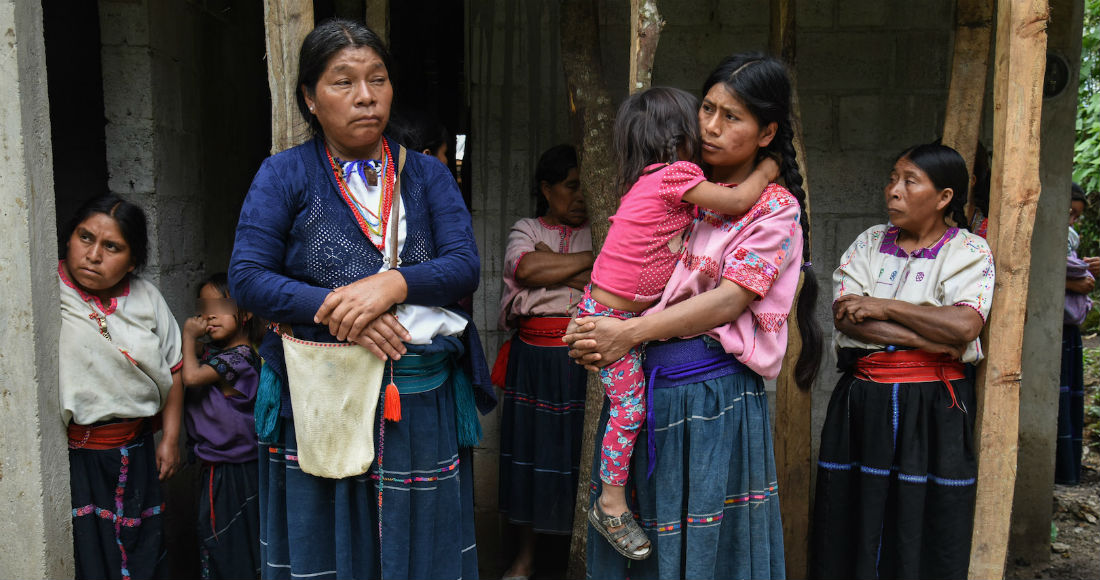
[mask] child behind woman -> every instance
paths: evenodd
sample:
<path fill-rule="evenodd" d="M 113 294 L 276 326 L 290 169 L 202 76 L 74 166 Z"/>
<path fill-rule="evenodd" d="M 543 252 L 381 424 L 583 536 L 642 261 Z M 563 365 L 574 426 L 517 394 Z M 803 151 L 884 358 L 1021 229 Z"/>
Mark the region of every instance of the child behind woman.
<path fill-rule="evenodd" d="M 256 322 L 250 313 L 240 310 L 228 294 L 226 273 L 211 275 L 199 286 L 197 315 L 186 320 L 183 327 L 183 355 L 182 378 L 187 390 L 185 405 L 186 428 L 196 456 L 203 462 L 200 479 L 202 483 L 197 524 L 203 578 L 257 578 L 260 569 L 259 546 L 257 447 L 253 410 L 259 379 L 260 359 L 250 342 Z M 200 338 L 210 340 L 205 344 L 199 342 Z"/>
<path fill-rule="evenodd" d="M 680 89 L 657 87 L 631 96 L 619 108 L 614 129 L 614 147 L 619 165 L 618 186 L 623 195 L 605 242 L 593 266 L 591 281 L 579 306 L 578 316 L 602 315 L 625 319 L 634 317 L 657 301 L 670 277 L 684 243 L 683 232 L 692 223 L 695 205 L 731 215 L 740 215 L 748 211 L 778 173 L 778 163 L 765 158 L 746 181 L 733 189 L 707 182 L 701 168 L 695 163 L 706 144 L 700 140 L 697 100 Z M 624 489 L 634 443 L 645 412 L 645 388 L 640 349 L 636 346 L 620 359 L 604 367 L 599 375 L 610 403 L 608 424 L 601 445 L 600 474 L 602 493 L 588 514 L 590 522 L 622 555 L 635 560 L 647 558 L 651 546 L 626 505 Z M 744 134 L 744 146 L 755 146 L 774 137 L 774 128 L 765 128 L 758 133 Z M 721 275 L 720 264 L 700 264 L 700 268 L 713 268 L 715 278 Z"/>

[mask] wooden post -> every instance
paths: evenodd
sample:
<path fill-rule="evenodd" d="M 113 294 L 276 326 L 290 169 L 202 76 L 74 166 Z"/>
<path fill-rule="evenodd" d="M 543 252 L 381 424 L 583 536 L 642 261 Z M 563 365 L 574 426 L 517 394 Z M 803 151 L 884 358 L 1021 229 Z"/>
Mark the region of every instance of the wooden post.
<path fill-rule="evenodd" d="M 978 401 L 975 435 L 978 457 L 977 493 L 969 573 L 970 579 L 1003 578 L 1006 560 L 1018 445 L 1019 400 L 1023 335 L 1029 282 L 1032 233 L 1040 190 L 1039 174 L 1041 105 L 1049 6 L 1045 0 L 1000 0 L 997 5 L 997 26 L 994 91 L 994 135 L 989 230 L 989 241 L 996 260 L 997 275 L 991 313 L 983 337 L 987 357 L 977 371 Z"/>
<path fill-rule="evenodd" d="M 561 7 L 561 55 L 567 85 L 574 138 L 578 145 L 581 186 L 584 192 L 592 231 L 593 251 L 598 253 L 609 228 L 608 218 L 617 209 L 618 195 L 614 189 L 615 175 L 611 139 L 615 112 L 603 78 L 600 54 L 597 12 L 598 0 L 563 0 Z M 590 372 L 588 379 L 578 484 L 570 549 L 568 578 L 585 578 L 587 510 L 589 502 L 589 484 L 600 415 L 604 399 L 604 392 L 597 375 Z"/>
<path fill-rule="evenodd" d="M 805 274 L 800 279 L 788 319 L 788 343 L 777 385 L 776 402 L 775 455 L 784 538 L 785 561 L 787 578 L 807 578 L 812 489 L 812 385 L 799 386 L 795 381 L 794 370 L 802 348 L 797 319 L 797 305 Z M 787 64 L 792 93 L 791 112 L 795 146 L 798 163 L 804 178 L 803 188 L 806 193 L 805 211 L 809 213 L 810 189 L 806 175 L 806 156 L 802 134 L 796 75 L 795 26 L 796 0 L 771 0 L 771 50 Z M 805 260 L 810 261 L 812 245 L 804 250 Z"/>
<path fill-rule="evenodd" d="M 631 39 L 629 81 L 628 90 L 630 94 L 649 88 L 652 80 L 652 69 L 660 33 L 665 23 L 657 8 L 656 0 L 630 0 L 630 31 Z"/>
<path fill-rule="evenodd" d="M 384 43 L 388 45 L 389 27 L 389 0 L 367 0 L 365 11 L 365 20 L 368 27 L 373 31 L 380 36 Z M 462 25 L 460 22 L 456 25 Z"/>
<path fill-rule="evenodd" d="M 943 143 L 955 149 L 963 156 L 969 171 L 973 173 L 975 151 L 979 140 L 986 87 L 992 29 L 993 0 L 958 0 L 956 6 L 956 24 L 953 61 L 943 131 Z M 969 218 L 973 213 L 973 196 L 967 200 L 966 214 Z"/>
<path fill-rule="evenodd" d="M 269 86 L 272 104 L 272 137 L 271 154 L 276 153 L 298 144 L 303 140 L 307 132 L 307 125 L 301 118 L 297 107 L 295 95 L 300 47 L 305 37 L 314 27 L 312 0 L 264 0 L 264 14 Z"/>

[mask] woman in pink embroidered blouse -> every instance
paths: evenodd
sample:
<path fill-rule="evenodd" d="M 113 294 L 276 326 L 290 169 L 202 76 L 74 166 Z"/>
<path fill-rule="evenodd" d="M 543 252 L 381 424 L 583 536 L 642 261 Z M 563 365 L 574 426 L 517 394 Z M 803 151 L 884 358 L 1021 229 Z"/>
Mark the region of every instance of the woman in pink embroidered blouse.
<path fill-rule="evenodd" d="M 692 578 L 781 578 L 785 575 L 780 516 L 764 379 L 777 376 L 786 346 L 787 321 L 802 271 L 808 217 L 801 207 L 805 196 L 794 152 L 790 119 L 790 85 L 784 65 L 772 57 L 741 53 L 725 59 L 707 79 L 698 115 L 709 179 L 726 185 L 744 181 L 765 153 L 781 156 L 780 174 L 787 187 L 771 183 L 747 213 L 737 217 L 699 209 L 661 300 L 641 317 L 625 320 L 587 318 L 578 320 L 566 340 L 573 345 L 571 355 L 593 368 L 617 359 L 632 346 L 646 342 L 644 368 L 651 398 L 627 485 L 635 489 L 637 506 L 633 506 L 654 547 L 652 557 L 627 565 L 605 542 L 588 541 L 588 575 L 598 578 Z M 807 265 L 798 320 L 806 346 L 795 373 L 805 388 L 811 384 L 821 356 L 811 304 L 816 300 L 816 280 Z M 593 478 L 593 499 L 598 493 L 599 478 Z"/>

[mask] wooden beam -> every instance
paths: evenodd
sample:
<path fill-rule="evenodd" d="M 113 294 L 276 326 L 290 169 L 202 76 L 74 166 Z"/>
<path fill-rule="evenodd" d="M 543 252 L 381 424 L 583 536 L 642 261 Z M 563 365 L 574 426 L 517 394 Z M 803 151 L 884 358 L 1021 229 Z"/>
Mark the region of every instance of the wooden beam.
<path fill-rule="evenodd" d="M 307 125 L 301 118 L 297 107 L 295 94 L 298 70 L 298 59 L 302 41 L 313 28 L 313 0 L 264 0 L 264 16 L 269 86 L 272 104 L 272 155 L 302 142 L 307 133 Z"/>
<path fill-rule="evenodd" d="M 382 41 L 388 45 L 389 27 L 389 0 L 367 0 L 365 11 L 365 21 L 368 27 L 381 37 Z"/>
<path fill-rule="evenodd" d="M 980 135 L 992 32 L 993 0 L 958 0 L 956 6 L 956 23 L 953 62 L 943 129 L 943 143 L 957 150 L 963 157 L 971 174 L 974 166 L 974 158 Z M 973 196 L 968 199 L 966 210 L 968 218 L 973 214 Z"/>
<path fill-rule="evenodd" d="M 652 79 L 652 68 L 661 30 L 666 24 L 658 10 L 656 0 L 631 0 L 630 7 L 631 36 L 629 82 L 628 90 L 630 94 L 650 88 Z"/>
<path fill-rule="evenodd" d="M 1042 91 L 1049 6 L 1045 0 L 1000 0 L 997 5 L 994 88 L 994 130 L 989 232 L 988 238 L 996 260 L 997 275 L 991 313 L 983 337 L 987 357 L 978 369 L 978 404 L 975 433 L 978 461 L 977 492 L 969 573 L 970 579 L 1003 578 L 1006 560 L 1018 445 L 1019 398 L 1024 325 L 1029 282 L 1032 233 L 1040 190 L 1039 170 Z"/>
<path fill-rule="evenodd" d="M 797 320 L 797 306 L 804 279 L 805 273 L 801 276 L 788 318 L 788 341 L 781 371 L 777 381 L 775 420 L 775 456 L 783 526 L 785 562 L 787 578 L 807 578 L 812 492 L 811 484 L 813 464 L 812 449 L 812 385 L 798 386 L 794 376 L 795 365 L 801 354 L 802 346 Z M 771 0 L 770 48 L 773 53 L 781 57 L 787 65 L 792 91 L 791 114 L 797 160 L 805 180 L 806 177 L 806 156 L 803 138 L 797 86 L 796 61 L 796 0 Z M 802 187 L 806 193 L 805 211 L 810 212 L 810 186 L 807 178 Z M 812 245 L 804 250 L 805 260 L 809 261 L 812 254 Z"/>
<path fill-rule="evenodd" d="M 609 228 L 608 218 L 616 210 L 619 198 L 614 188 L 615 176 L 611 139 L 615 113 L 602 72 L 598 28 L 598 0 L 563 0 L 561 4 L 560 33 L 561 55 L 568 91 L 570 113 L 574 139 L 578 146 L 581 187 L 584 192 L 592 231 L 593 251 L 598 253 Z M 568 578 L 585 578 L 586 572 L 587 508 L 589 504 L 589 486 L 598 426 L 605 395 L 597 374 L 590 373 L 588 379 L 578 484 L 570 549 Z"/>

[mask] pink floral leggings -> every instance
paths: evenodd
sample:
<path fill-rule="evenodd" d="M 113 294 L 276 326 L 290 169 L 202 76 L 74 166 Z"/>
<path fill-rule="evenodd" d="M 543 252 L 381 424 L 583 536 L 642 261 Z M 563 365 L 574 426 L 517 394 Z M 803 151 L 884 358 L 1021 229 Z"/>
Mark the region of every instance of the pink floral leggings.
<path fill-rule="evenodd" d="M 635 441 L 645 416 L 645 378 L 642 366 L 642 352 L 640 346 L 633 346 L 626 355 L 600 370 L 600 379 L 610 403 L 608 421 L 601 445 L 600 478 L 606 484 L 621 486 L 625 484 Z M 608 316 L 624 320 L 635 317 L 637 313 L 610 308 L 594 300 L 590 294 L 590 287 L 586 287 L 585 294 L 578 307 L 578 316 Z"/>

